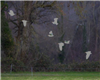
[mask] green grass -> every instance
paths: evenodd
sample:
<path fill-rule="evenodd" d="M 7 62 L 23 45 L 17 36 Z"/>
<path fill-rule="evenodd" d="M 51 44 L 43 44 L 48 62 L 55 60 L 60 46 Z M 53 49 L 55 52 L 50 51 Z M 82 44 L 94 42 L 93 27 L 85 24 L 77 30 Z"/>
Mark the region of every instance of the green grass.
<path fill-rule="evenodd" d="M 30 72 L 23 72 L 25 73 L 21 72 L 15 72 L 17 73 L 14 72 L 12 73 L 2 73 L 1 76 L 1 80 L 100 80 L 100 72 L 33 72 L 33 76 Z"/>

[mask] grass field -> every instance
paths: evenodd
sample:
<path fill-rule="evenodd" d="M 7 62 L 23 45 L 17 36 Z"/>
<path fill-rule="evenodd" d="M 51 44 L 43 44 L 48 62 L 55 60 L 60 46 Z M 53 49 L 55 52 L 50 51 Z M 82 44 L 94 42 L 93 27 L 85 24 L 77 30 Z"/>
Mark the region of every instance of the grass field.
<path fill-rule="evenodd" d="M 15 72 L 17 73 L 12 72 L 14 73 L 2 73 L 1 76 L 1 80 L 100 80 L 100 72 L 33 72 L 33 74 L 32 74 L 29 72 L 23 72 L 25 73 L 21 72 Z"/>

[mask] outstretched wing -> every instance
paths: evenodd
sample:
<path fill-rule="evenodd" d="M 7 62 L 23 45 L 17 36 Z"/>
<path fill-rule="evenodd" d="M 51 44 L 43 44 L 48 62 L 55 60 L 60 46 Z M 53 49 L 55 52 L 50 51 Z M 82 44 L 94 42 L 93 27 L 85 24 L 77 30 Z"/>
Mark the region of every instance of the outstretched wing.
<path fill-rule="evenodd" d="M 86 59 L 88 59 L 92 53 L 90 52 L 92 51 L 88 51 L 84 53 L 86 53 Z"/>
<path fill-rule="evenodd" d="M 51 32 L 50 30 L 49 34 L 53 34 L 52 30 Z"/>
<path fill-rule="evenodd" d="M 54 18 L 54 22 L 57 22 L 58 18 Z"/>

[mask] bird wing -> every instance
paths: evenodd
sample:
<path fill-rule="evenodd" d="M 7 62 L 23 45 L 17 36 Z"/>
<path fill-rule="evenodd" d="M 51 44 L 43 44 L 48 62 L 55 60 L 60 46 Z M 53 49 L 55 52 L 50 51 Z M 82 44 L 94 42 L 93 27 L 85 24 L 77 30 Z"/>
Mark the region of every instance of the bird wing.
<path fill-rule="evenodd" d="M 48 35 L 49 37 L 53 37 L 55 35 Z"/>
<path fill-rule="evenodd" d="M 88 59 L 89 55 L 87 53 L 86 55 L 86 59 Z"/>
<path fill-rule="evenodd" d="M 49 34 L 53 34 L 52 30 L 51 32 L 50 30 Z"/>
<path fill-rule="evenodd" d="M 55 20 L 57 23 L 58 18 L 54 18 L 54 22 Z"/>
<path fill-rule="evenodd" d="M 88 59 L 89 58 L 91 53 L 87 53 L 86 55 L 86 59 Z"/>

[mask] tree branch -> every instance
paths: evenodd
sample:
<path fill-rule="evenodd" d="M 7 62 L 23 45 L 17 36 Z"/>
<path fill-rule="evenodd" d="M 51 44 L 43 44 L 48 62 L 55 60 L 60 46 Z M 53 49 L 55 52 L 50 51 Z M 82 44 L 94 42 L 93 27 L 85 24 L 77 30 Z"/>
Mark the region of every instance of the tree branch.
<path fill-rule="evenodd" d="M 6 6 L 5 4 L 1 9 L 1 13 L 3 10 Z"/>

